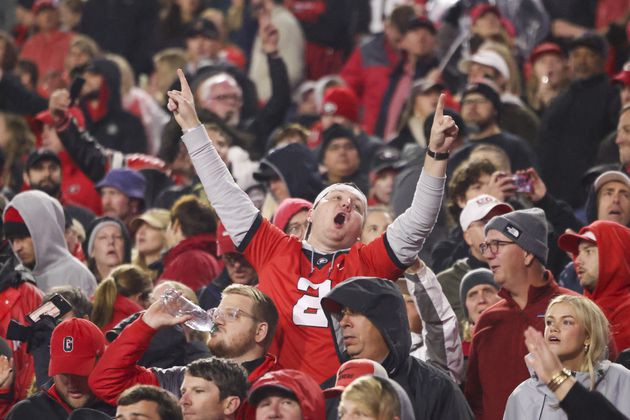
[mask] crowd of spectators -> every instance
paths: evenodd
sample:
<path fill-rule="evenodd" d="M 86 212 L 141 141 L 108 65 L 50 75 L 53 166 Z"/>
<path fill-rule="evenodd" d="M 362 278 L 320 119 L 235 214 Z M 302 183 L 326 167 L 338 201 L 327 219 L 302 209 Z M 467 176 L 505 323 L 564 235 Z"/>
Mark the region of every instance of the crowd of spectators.
<path fill-rule="evenodd" d="M 0 3 L 0 419 L 262 419 L 497 420 L 630 418 L 630 188 L 630 0 L 370 0 L 14 0 Z M 192 313 L 174 312 L 166 296 L 184 298 L 203 310 Z"/>

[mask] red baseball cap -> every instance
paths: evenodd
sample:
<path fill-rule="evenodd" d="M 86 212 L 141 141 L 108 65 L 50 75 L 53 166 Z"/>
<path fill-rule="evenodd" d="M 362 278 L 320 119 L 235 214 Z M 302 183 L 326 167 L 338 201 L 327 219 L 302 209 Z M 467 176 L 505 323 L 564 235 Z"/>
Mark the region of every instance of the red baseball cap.
<path fill-rule="evenodd" d="M 497 7 L 489 4 L 483 4 L 479 4 L 472 8 L 470 13 L 470 17 L 473 24 L 482 16 L 488 13 L 494 13 L 497 17 L 501 18 L 501 13 Z"/>
<path fill-rule="evenodd" d="M 216 230 L 217 256 L 221 256 L 227 253 L 239 253 L 231 238 L 222 223 L 219 223 Z"/>
<path fill-rule="evenodd" d="M 346 387 L 356 379 L 363 376 L 375 376 L 383 378 L 388 378 L 387 372 L 383 366 L 376 362 L 368 359 L 353 359 L 342 364 L 337 371 L 335 386 L 324 390 L 324 394 L 325 398 L 336 398 L 343 392 Z"/>
<path fill-rule="evenodd" d="M 103 354 L 106 344 L 106 340 L 100 329 L 93 323 L 85 319 L 75 318 L 71 318 L 60 323 L 53 331 L 50 343 L 50 351 L 49 376 L 53 376 L 59 374 L 72 374 L 80 376 L 88 376 L 93 369 L 99 357 Z"/>
<path fill-rule="evenodd" d="M 530 56 L 529 61 L 532 64 L 539 58 L 543 55 L 548 54 L 555 54 L 561 56 L 565 55 L 562 49 L 558 44 L 551 42 L 544 42 L 535 47 Z"/>
<path fill-rule="evenodd" d="M 341 116 L 351 121 L 356 122 L 358 121 L 359 102 L 357 97 L 353 90 L 345 86 L 336 86 L 326 90 L 322 102 L 322 114 L 329 115 Z"/>
<path fill-rule="evenodd" d="M 558 238 L 558 244 L 559 248 L 572 254 L 577 256 L 580 242 L 585 241 L 595 244 L 597 244 L 597 239 L 594 233 L 585 227 L 581 229 L 579 234 L 571 233 L 566 233 L 562 235 Z"/>
<path fill-rule="evenodd" d="M 32 11 L 35 15 L 40 11 L 46 8 L 51 9 L 56 9 L 57 5 L 55 1 L 51 0 L 36 0 L 34 4 L 33 3 Z"/>
<path fill-rule="evenodd" d="M 630 86 L 630 69 L 625 69 L 624 65 L 624 69 L 620 72 L 615 75 L 612 80 L 616 83 L 620 83 L 624 85 L 625 86 Z"/>

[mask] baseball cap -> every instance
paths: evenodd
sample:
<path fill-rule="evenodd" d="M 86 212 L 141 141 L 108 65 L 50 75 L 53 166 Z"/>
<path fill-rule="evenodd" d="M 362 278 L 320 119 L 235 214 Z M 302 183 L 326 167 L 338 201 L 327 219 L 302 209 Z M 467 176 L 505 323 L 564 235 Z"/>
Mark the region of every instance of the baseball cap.
<path fill-rule="evenodd" d="M 580 242 L 585 241 L 595 244 L 597 244 L 597 239 L 595 235 L 592 231 L 588 230 L 588 227 L 583 227 L 578 234 L 574 233 L 566 233 L 561 235 L 558 239 L 558 244 L 559 248 L 565 251 L 575 255 L 578 253 L 578 249 Z"/>
<path fill-rule="evenodd" d="M 415 82 L 412 87 L 412 92 L 417 95 L 418 94 L 424 94 L 432 90 L 436 90 L 443 91 L 445 88 L 444 84 L 438 81 L 424 78 Z"/>
<path fill-rule="evenodd" d="M 384 378 L 388 378 L 387 372 L 382 365 L 374 361 L 367 359 L 353 359 L 342 364 L 337 371 L 335 386 L 324 390 L 324 397 L 328 399 L 338 397 L 348 385 L 356 379 L 360 377 L 369 375 Z"/>
<path fill-rule="evenodd" d="M 472 24 L 476 23 L 476 21 L 484 15 L 488 13 L 494 13 L 497 17 L 501 17 L 501 13 L 497 7 L 489 4 L 483 3 L 484 4 L 479 4 L 472 8 L 470 12 L 470 16 Z"/>
<path fill-rule="evenodd" d="M 562 56 L 564 55 L 564 51 L 562 49 L 558 44 L 551 42 L 544 42 L 535 47 L 530 55 L 529 62 L 533 64 L 537 59 L 546 54 L 554 54 Z"/>
<path fill-rule="evenodd" d="M 630 86 L 630 69 L 625 69 L 624 65 L 624 69 L 615 75 L 612 79 L 614 83 L 619 83 L 625 86 Z"/>
<path fill-rule="evenodd" d="M 119 168 L 110 170 L 107 174 L 96 186 L 97 189 L 108 187 L 114 188 L 118 190 L 128 197 L 144 200 L 146 181 L 144 177 L 141 173 L 131 169 L 125 168 Z"/>
<path fill-rule="evenodd" d="M 377 173 L 383 170 L 388 169 L 398 169 L 399 165 L 398 164 L 400 160 L 400 151 L 394 147 L 388 146 L 383 146 L 376 151 L 372 160 L 371 164 L 370 169 L 372 173 Z"/>
<path fill-rule="evenodd" d="M 219 221 L 216 232 L 217 256 L 221 256 L 228 253 L 239 253 L 231 238 L 226 230 L 224 225 Z"/>
<path fill-rule="evenodd" d="M 510 75 L 510 71 L 508 65 L 503 57 L 495 51 L 488 49 L 480 49 L 469 58 L 461 61 L 458 67 L 460 71 L 467 73 L 469 68 L 472 63 L 475 63 L 493 68 L 499 72 L 504 78 L 509 79 Z"/>
<path fill-rule="evenodd" d="M 35 15 L 44 9 L 56 9 L 57 5 L 55 1 L 51 0 L 36 0 L 33 5 L 32 10 L 32 11 Z"/>
<path fill-rule="evenodd" d="M 432 21 L 425 17 L 421 17 L 416 16 L 411 18 L 402 32 L 403 34 L 409 31 L 420 29 L 426 29 L 434 35 L 436 34 L 436 29 Z"/>
<path fill-rule="evenodd" d="M 37 149 L 30 153 L 27 159 L 25 167 L 26 171 L 30 170 L 34 165 L 41 161 L 45 160 L 49 160 L 57 163 L 57 165 L 61 166 L 61 162 L 59 158 L 56 153 L 51 150 L 47 149 Z"/>
<path fill-rule="evenodd" d="M 94 324 L 86 319 L 76 318 L 71 318 L 60 323 L 53 331 L 50 342 L 50 351 L 49 376 L 53 376 L 59 374 L 72 374 L 80 376 L 88 376 L 94 368 L 97 360 L 103 353 L 105 349 L 106 341 L 104 336 L 100 329 Z"/>
<path fill-rule="evenodd" d="M 620 171 L 606 171 L 596 178 L 593 185 L 596 192 L 605 184 L 609 182 L 614 181 L 620 182 L 624 184 L 630 188 L 630 177 L 624 173 Z"/>
<path fill-rule="evenodd" d="M 192 38 L 201 35 L 213 40 L 218 40 L 220 36 L 219 35 L 219 31 L 214 23 L 206 19 L 198 18 L 189 24 L 186 30 L 186 38 Z"/>
<path fill-rule="evenodd" d="M 322 102 L 322 114 L 325 115 L 341 116 L 351 121 L 356 122 L 358 121 L 359 102 L 357 97 L 353 90 L 345 86 L 336 86 L 326 90 Z"/>
<path fill-rule="evenodd" d="M 608 53 L 608 46 L 606 40 L 600 35 L 594 32 L 586 32 L 578 37 L 573 39 L 570 43 L 568 48 L 570 52 L 571 51 L 577 48 L 582 47 L 589 49 L 603 57 L 606 57 Z"/>
<path fill-rule="evenodd" d="M 146 211 L 142 214 L 133 219 L 130 225 L 131 230 L 135 232 L 141 225 L 143 222 L 154 228 L 161 230 L 165 230 L 170 222 L 170 212 L 165 209 L 154 208 Z"/>
<path fill-rule="evenodd" d="M 460 224 L 462 231 L 466 231 L 473 222 L 481 220 L 492 214 L 493 216 L 508 213 L 514 210 L 509 204 L 498 200 L 494 197 L 486 194 L 482 194 L 468 201 L 465 206 L 460 215 Z"/>

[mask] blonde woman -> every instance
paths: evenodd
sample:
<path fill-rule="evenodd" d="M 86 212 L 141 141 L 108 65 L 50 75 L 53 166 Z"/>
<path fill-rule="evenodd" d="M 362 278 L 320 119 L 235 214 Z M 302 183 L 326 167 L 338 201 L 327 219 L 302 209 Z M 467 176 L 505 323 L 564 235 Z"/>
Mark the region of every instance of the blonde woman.
<path fill-rule="evenodd" d="M 91 319 L 101 330 L 105 332 L 111 329 L 122 320 L 135 313 L 146 309 L 153 284 L 147 273 L 137 266 L 130 264 L 123 264 L 113 270 L 107 278 L 101 282 L 94 293 Z"/>
<path fill-rule="evenodd" d="M 391 379 L 372 376 L 363 376 L 358 378 L 345 388 L 341 396 L 338 412 L 338 420 L 352 420 L 356 419 L 373 420 L 414 420 L 415 416 L 410 400 L 403 388 Z"/>
<path fill-rule="evenodd" d="M 570 375 L 588 390 L 600 392 L 613 405 L 626 416 L 630 416 L 630 371 L 620 365 L 606 360 L 609 337 L 608 323 L 602 311 L 594 302 L 582 296 L 561 295 L 551 301 L 545 315 L 545 328 L 544 337 L 551 350 L 560 360 L 564 369 L 546 384 L 533 373 L 531 378 L 520 384 L 509 397 L 504 416 L 506 420 L 523 419 L 539 419 L 544 420 L 567 419 L 567 415 L 560 407 L 558 399 L 554 392 Z"/>

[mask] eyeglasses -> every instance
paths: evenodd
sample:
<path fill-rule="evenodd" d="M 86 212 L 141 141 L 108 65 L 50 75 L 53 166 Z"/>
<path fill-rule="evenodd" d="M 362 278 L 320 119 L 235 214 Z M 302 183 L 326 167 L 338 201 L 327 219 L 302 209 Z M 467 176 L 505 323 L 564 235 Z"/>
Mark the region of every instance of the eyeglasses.
<path fill-rule="evenodd" d="M 222 309 L 217 307 L 209 310 L 208 313 L 213 322 L 215 322 L 218 320 L 222 320 L 226 322 L 232 322 L 238 320 L 242 316 L 250 318 L 257 321 L 258 319 L 254 316 L 240 309 L 236 308 L 228 308 Z"/>
<path fill-rule="evenodd" d="M 240 95 L 236 94 L 222 94 L 211 97 L 212 101 L 213 100 L 224 102 L 229 100 L 237 102 L 242 102 L 242 98 Z"/>
<path fill-rule="evenodd" d="M 479 244 L 479 248 L 480 252 L 484 255 L 487 250 L 489 250 L 491 254 L 496 255 L 498 254 L 500 248 L 507 245 L 514 244 L 514 242 L 510 241 L 493 240 Z"/>
<path fill-rule="evenodd" d="M 468 98 L 461 101 L 461 105 L 482 105 L 487 103 L 491 101 L 485 98 Z"/>

